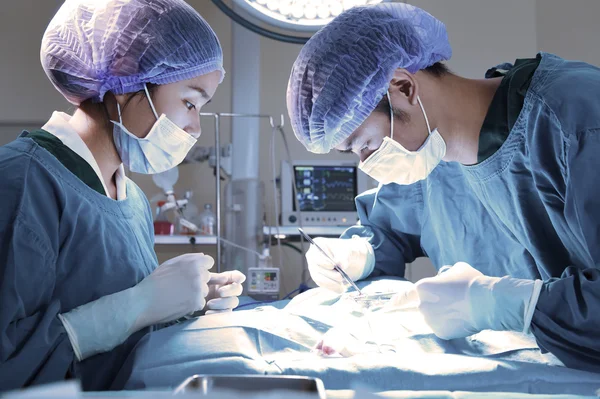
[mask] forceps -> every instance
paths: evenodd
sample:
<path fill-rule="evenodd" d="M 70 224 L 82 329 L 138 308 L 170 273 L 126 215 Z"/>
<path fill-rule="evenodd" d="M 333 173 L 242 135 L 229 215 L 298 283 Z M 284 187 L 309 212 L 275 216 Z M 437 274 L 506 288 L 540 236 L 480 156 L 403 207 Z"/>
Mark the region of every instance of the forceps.
<path fill-rule="evenodd" d="M 359 293 L 359 297 L 363 295 L 362 291 L 359 288 L 354 282 L 340 266 L 317 244 L 314 241 L 314 240 L 303 231 L 302 228 L 298 228 L 300 233 L 307 241 L 313 245 L 328 259 L 333 263 L 335 270 L 339 272 L 346 281 L 348 283 Z"/>

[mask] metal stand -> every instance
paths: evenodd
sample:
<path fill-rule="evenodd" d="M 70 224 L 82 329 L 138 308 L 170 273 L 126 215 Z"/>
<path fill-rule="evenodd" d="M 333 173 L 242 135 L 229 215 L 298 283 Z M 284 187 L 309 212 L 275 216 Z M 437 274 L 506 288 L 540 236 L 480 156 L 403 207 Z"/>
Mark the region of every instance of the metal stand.
<path fill-rule="evenodd" d="M 274 119 L 271 115 L 257 114 L 225 113 L 200 113 L 200 116 L 213 117 L 215 121 L 215 136 L 216 178 L 216 229 L 217 257 L 216 261 L 217 265 L 217 272 L 221 272 L 221 199 L 221 190 L 220 173 L 221 167 L 220 134 L 220 122 L 221 118 L 251 118 L 268 119 L 271 128 L 282 127 L 284 126 L 284 115 L 280 114 L 280 123 L 277 127 L 275 124 Z"/>

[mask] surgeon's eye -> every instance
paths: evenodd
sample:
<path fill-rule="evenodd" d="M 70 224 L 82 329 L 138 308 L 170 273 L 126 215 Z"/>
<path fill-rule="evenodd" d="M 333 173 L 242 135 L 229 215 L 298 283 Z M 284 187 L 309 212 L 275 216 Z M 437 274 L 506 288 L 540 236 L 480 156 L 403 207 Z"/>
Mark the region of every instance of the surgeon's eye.
<path fill-rule="evenodd" d="M 190 102 L 189 101 L 185 101 L 186 108 L 189 110 L 197 109 L 196 108 L 196 106 Z"/>
<path fill-rule="evenodd" d="M 370 142 L 367 142 L 367 144 L 366 142 L 360 150 L 360 153 L 363 153 L 369 150 Z"/>

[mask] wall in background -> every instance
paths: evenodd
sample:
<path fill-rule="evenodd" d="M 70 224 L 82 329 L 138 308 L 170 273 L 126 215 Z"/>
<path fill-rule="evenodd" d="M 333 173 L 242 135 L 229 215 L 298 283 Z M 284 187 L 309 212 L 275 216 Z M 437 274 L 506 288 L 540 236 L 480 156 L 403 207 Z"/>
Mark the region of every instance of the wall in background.
<path fill-rule="evenodd" d="M 409 2 L 423 8 L 446 23 L 453 50 L 453 58 L 448 64 L 454 72 L 468 77 L 481 78 L 487 68 L 499 63 L 533 55 L 539 50 L 553 52 L 561 56 L 600 64 L 600 53 L 596 40 L 600 32 L 594 16 L 600 15 L 600 2 L 593 0 L 577 0 L 569 2 L 554 0 L 505 0 L 501 2 L 490 0 L 413 0 Z M 13 140 L 22 128 L 34 128 L 48 119 L 53 110 L 73 111 L 72 107 L 54 89 L 44 74 L 39 61 L 40 41 L 46 25 L 63 0 L 21 0 L 5 5 L 0 16 L 0 52 L 3 56 L 0 65 L 0 145 Z M 301 47 L 260 37 L 260 109 L 262 113 L 287 115 L 285 96 L 290 69 Z M 176 187 L 178 193 L 190 189 L 194 191 L 194 204 L 201 209 L 204 203 L 215 203 L 214 176 L 207 164 L 180 166 L 180 180 Z M 207 0 L 188 0 L 205 18 L 217 32 L 224 50 L 225 68 L 231 71 L 232 47 L 232 22 Z M 271 224 L 274 218 L 269 150 L 270 129 L 263 123 L 261 131 L 261 152 L 260 175 L 265 184 L 267 219 Z M 287 248 L 281 255 L 285 265 L 285 290 L 291 290 L 300 283 L 302 257 Z M 232 96 L 245 93 L 232 93 L 231 75 L 227 75 L 212 102 L 202 111 L 211 112 L 227 112 L 231 110 Z M 294 137 L 288 124 L 286 130 L 293 157 L 297 159 L 352 159 L 352 157 L 334 153 L 324 156 L 308 153 Z M 157 252 L 161 261 L 188 251 L 201 251 L 215 255 L 214 247 L 158 246 Z M 426 260 L 417 260 L 409 269 L 409 276 L 413 281 L 433 273 L 433 266 Z M 203 133 L 198 145 L 212 147 L 214 139 L 212 120 L 204 118 L 202 122 Z M 131 176 L 151 198 L 159 192 L 148 176 L 135 175 Z M 230 141 L 230 124 L 225 120 L 222 131 L 222 144 Z M 278 136 L 277 166 L 285 154 Z M 280 254 L 274 253 L 276 261 Z"/>
<path fill-rule="evenodd" d="M 2 5 L 2 11 L 0 15 L 0 53 L 2 57 L 0 64 L 0 85 L 2 92 L 0 99 L 0 122 L 41 122 L 46 121 L 54 109 L 71 109 L 69 103 L 55 90 L 43 71 L 41 66 L 39 53 L 42 36 L 51 18 L 62 3 L 60 0 L 21 0 L 8 2 Z"/>
<path fill-rule="evenodd" d="M 536 0 L 536 26 L 537 46 L 538 50 L 556 54 L 564 58 L 580 60 L 600 66 L 600 45 L 598 39 L 600 35 L 600 26 L 597 19 L 600 14 L 600 1 L 594 0 L 561 1 L 557 0 Z"/>
<path fill-rule="evenodd" d="M 530 57 L 536 54 L 536 43 L 535 0 L 505 0 L 501 1 L 487 0 L 454 0 L 450 1 L 428 0 L 410 0 L 407 2 L 425 10 L 442 21 L 446 26 L 453 53 L 452 59 L 447 63 L 453 71 L 463 76 L 473 78 L 483 78 L 487 69 L 503 62 L 512 62 L 517 58 Z"/>

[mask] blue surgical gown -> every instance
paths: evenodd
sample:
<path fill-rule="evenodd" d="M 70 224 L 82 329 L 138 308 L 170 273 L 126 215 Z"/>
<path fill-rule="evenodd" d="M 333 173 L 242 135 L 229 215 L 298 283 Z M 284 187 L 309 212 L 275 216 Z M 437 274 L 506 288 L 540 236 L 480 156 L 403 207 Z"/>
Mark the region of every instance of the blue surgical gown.
<path fill-rule="evenodd" d="M 569 367 L 600 372 L 600 69 L 582 62 L 570 61 L 542 52 L 542 59 L 534 74 L 520 113 L 505 142 L 491 157 L 476 165 L 466 166 L 453 162 L 442 162 L 427 179 L 408 186 L 389 184 L 362 194 L 356 200 L 360 224 L 347 230 L 342 237 L 367 236 L 375 250 L 376 266 L 374 273 L 403 276 L 405 263 L 427 255 L 437 268 L 460 261 L 466 261 L 488 276 L 510 276 L 527 279 L 542 279 L 544 283 L 531 324 L 531 330 L 542 350 L 551 352 Z"/>
<path fill-rule="evenodd" d="M 142 191 L 132 181 L 127 181 L 127 200 L 115 201 L 95 191 L 75 176 L 53 156 L 29 138 L 22 137 L 0 149 L 0 305 L 0 391 L 73 377 L 80 380 L 85 390 L 119 389 L 128 375 L 122 367 L 137 342 L 150 328 L 139 331 L 114 350 L 77 362 L 68 337 L 57 315 L 102 297 L 134 286 L 158 266 L 153 246 L 154 238 L 151 209 Z"/>

